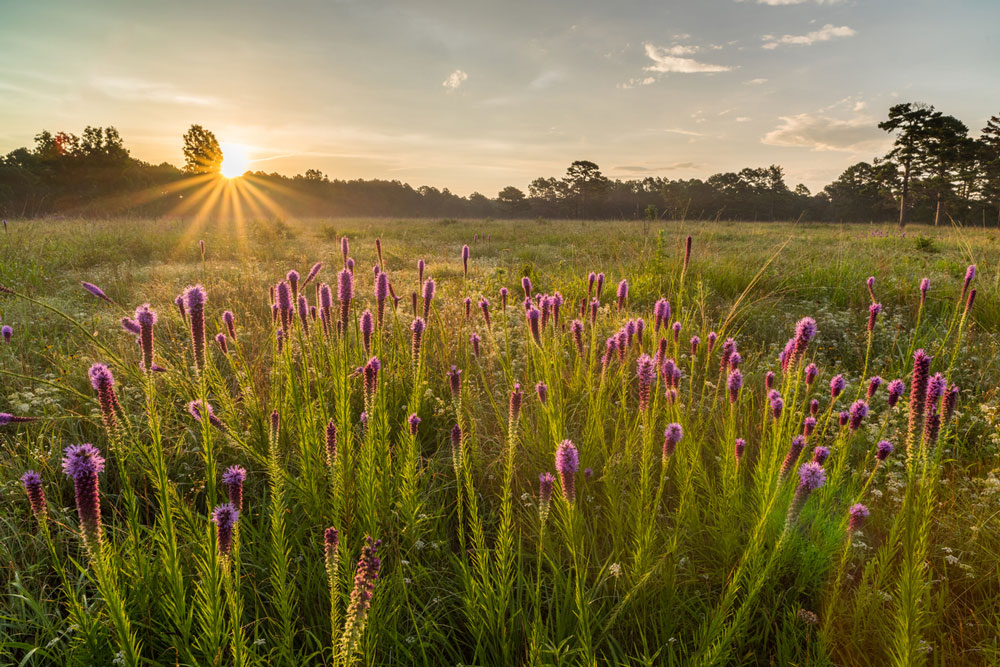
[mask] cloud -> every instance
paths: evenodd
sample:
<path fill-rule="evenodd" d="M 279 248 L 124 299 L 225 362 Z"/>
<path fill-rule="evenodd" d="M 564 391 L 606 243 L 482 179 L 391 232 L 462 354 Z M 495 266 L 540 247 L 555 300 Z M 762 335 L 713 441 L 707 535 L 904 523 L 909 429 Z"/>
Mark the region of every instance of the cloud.
<path fill-rule="evenodd" d="M 650 85 L 656 82 L 656 78 L 651 76 L 640 78 L 632 78 L 625 82 L 618 85 L 618 88 L 624 89 L 628 89 L 640 86 Z"/>
<path fill-rule="evenodd" d="M 748 122 L 752 119 L 749 117 L 744 116 L 740 116 L 735 118 L 736 123 L 743 123 Z"/>
<path fill-rule="evenodd" d="M 774 146 L 810 148 L 815 151 L 834 151 L 855 152 L 880 150 L 888 140 L 877 127 L 875 120 L 866 115 L 861 115 L 845 120 L 818 114 L 804 113 L 790 116 L 781 116 L 779 126 L 762 137 L 761 143 Z"/>
<path fill-rule="evenodd" d="M 681 170 L 690 170 L 700 168 L 700 164 L 693 162 L 677 162 L 662 166 L 643 166 L 639 165 L 619 166 L 612 168 L 611 172 L 640 173 L 644 173 L 659 172 Z"/>
<path fill-rule="evenodd" d="M 755 78 L 750 80 L 744 81 L 744 85 L 761 85 L 767 82 L 769 80 L 766 78 Z"/>
<path fill-rule="evenodd" d="M 675 49 L 681 48 L 685 49 L 689 47 L 675 46 L 664 48 L 649 43 L 645 45 L 645 53 L 654 63 L 647 66 L 643 70 L 658 73 L 713 73 L 731 71 L 733 67 L 699 62 L 692 58 L 687 58 L 671 53 Z"/>
<path fill-rule="evenodd" d="M 143 101 L 205 107 L 218 106 L 220 101 L 212 97 L 195 95 L 179 90 L 171 84 L 145 81 L 137 79 L 109 77 L 99 77 L 91 80 L 90 85 L 98 91 L 112 98 L 125 101 Z"/>
<path fill-rule="evenodd" d="M 847 26 L 835 26 L 831 24 L 825 24 L 821 29 L 802 35 L 785 35 L 778 37 L 771 35 L 765 35 L 761 38 L 765 41 L 762 48 L 770 50 L 775 49 L 781 45 L 808 46 L 820 42 L 826 42 L 838 38 L 852 37 L 857 34 L 855 30 Z"/>
<path fill-rule="evenodd" d="M 460 87 L 468 78 L 468 74 L 464 71 L 460 69 L 456 69 L 442 82 L 442 86 L 450 90 L 454 90 Z"/>

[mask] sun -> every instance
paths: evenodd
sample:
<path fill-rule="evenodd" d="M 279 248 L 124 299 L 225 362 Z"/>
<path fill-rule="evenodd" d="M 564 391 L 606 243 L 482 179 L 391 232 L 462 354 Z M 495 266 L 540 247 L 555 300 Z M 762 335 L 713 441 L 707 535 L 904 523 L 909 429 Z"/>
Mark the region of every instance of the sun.
<path fill-rule="evenodd" d="M 225 143 L 220 145 L 223 155 L 223 161 L 220 169 L 221 173 L 225 178 L 230 179 L 236 178 L 241 176 L 248 170 L 250 162 L 247 155 L 246 147 L 240 144 Z"/>

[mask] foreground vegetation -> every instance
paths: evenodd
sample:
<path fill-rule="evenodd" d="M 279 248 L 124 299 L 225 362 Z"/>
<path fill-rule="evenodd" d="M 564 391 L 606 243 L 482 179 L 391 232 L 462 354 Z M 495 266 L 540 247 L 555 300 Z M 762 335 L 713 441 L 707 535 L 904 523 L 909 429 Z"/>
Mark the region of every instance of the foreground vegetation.
<path fill-rule="evenodd" d="M 4 597 L 0 607 L 0 662 L 19 664 L 733 664 L 996 664 L 1000 659 L 1000 554 L 997 410 L 998 243 L 984 230 L 914 228 L 904 235 L 871 228 L 790 225 L 344 220 L 244 222 L 12 222 L 0 245 L 0 324 L 11 327 L 9 344 L 0 344 L 0 410 L 11 416 L 0 430 Z"/>

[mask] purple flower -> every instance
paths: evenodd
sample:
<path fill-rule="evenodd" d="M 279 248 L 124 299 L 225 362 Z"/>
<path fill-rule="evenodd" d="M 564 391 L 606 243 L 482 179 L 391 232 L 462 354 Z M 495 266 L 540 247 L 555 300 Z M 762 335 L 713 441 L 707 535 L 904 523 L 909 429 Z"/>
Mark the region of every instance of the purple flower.
<path fill-rule="evenodd" d="M 232 545 L 234 529 L 239 518 L 239 509 L 231 503 L 224 503 L 216 507 L 212 513 L 211 519 L 217 528 L 217 545 L 219 555 L 225 560 L 230 556 Z"/>
<path fill-rule="evenodd" d="M 872 301 L 875 302 L 875 297 L 873 289 L 874 288 L 875 278 L 874 276 L 869 276 L 866 281 L 866 286 L 869 292 Z"/>
<path fill-rule="evenodd" d="M 676 320 L 673 324 L 672 329 L 673 333 L 673 337 L 675 344 L 679 342 L 680 335 L 682 328 L 682 323 Z"/>
<path fill-rule="evenodd" d="M 978 291 L 974 288 L 969 291 L 968 297 L 965 308 L 965 312 L 968 313 L 972 309 L 976 296 L 977 292 Z"/>
<path fill-rule="evenodd" d="M 432 300 L 433 300 L 436 288 L 436 284 L 433 278 L 428 278 L 423 285 L 423 319 L 428 321 Z"/>
<path fill-rule="evenodd" d="M 462 371 L 453 364 L 447 374 L 449 385 L 453 399 L 457 400 L 460 398 L 461 388 L 461 375 Z"/>
<path fill-rule="evenodd" d="M 343 269 L 338 274 L 338 300 L 340 307 L 340 318 L 338 322 L 338 331 L 342 337 L 346 335 L 351 302 L 354 295 L 354 284 L 353 273 L 348 269 Z"/>
<path fill-rule="evenodd" d="M 574 319 L 570 325 L 570 330 L 579 355 L 582 357 L 584 353 L 583 344 L 583 331 L 584 325 L 580 320 Z"/>
<path fill-rule="evenodd" d="M 928 278 L 924 277 L 920 282 L 919 290 L 921 294 L 920 299 L 921 306 L 925 302 L 926 296 L 930 286 L 930 282 Z"/>
<path fill-rule="evenodd" d="M 561 486 L 564 497 L 567 501 L 572 503 L 575 499 L 575 475 L 579 468 L 579 455 L 576 447 L 570 440 L 566 439 L 561 442 L 557 449 L 555 457 L 555 467 L 560 479 Z"/>
<path fill-rule="evenodd" d="M 881 303 L 872 303 L 869 307 L 869 316 L 867 328 L 869 332 L 872 332 L 874 329 L 878 314 L 882 312 L 882 307 Z"/>
<path fill-rule="evenodd" d="M 285 337 L 285 332 L 283 328 L 278 328 L 275 333 L 277 350 L 278 353 L 281 353 L 283 349 Z"/>
<path fill-rule="evenodd" d="M 462 256 L 464 276 L 467 277 L 468 271 L 468 263 L 470 255 L 470 250 L 468 245 L 463 245 L 462 250 Z"/>
<path fill-rule="evenodd" d="M 686 273 L 689 263 L 691 255 L 692 247 L 692 238 L 690 235 L 686 237 L 684 258 L 682 272 Z"/>
<path fill-rule="evenodd" d="M 106 295 L 103 290 L 91 283 L 83 281 L 80 282 L 81 286 L 88 292 L 94 296 L 111 304 L 115 304 L 115 302 Z"/>
<path fill-rule="evenodd" d="M 831 398 L 836 399 L 842 392 L 846 386 L 846 382 L 843 376 L 839 374 L 832 378 L 830 384 Z"/>
<path fill-rule="evenodd" d="M 97 393 L 103 422 L 109 434 L 113 436 L 117 426 L 116 413 L 120 407 L 114 389 L 114 378 L 110 370 L 105 364 L 95 363 L 90 368 L 88 372 L 92 387 Z"/>
<path fill-rule="evenodd" d="M 879 376 L 873 376 L 869 381 L 867 392 L 867 398 L 870 400 L 874 395 L 883 382 L 882 378 Z"/>
<path fill-rule="evenodd" d="M 347 235 L 341 237 L 340 243 L 341 247 L 341 251 L 345 267 L 346 267 L 349 254 L 349 243 Z"/>
<path fill-rule="evenodd" d="M 693 336 L 690 340 L 690 349 L 692 357 L 697 354 L 697 349 L 700 344 L 701 340 L 699 336 Z"/>
<path fill-rule="evenodd" d="M 828 448 L 824 446 L 818 446 L 814 449 L 813 456 L 813 462 L 823 465 L 829 456 L 830 452 Z"/>
<path fill-rule="evenodd" d="M 539 321 L 541 314 L 539 310 L 533 306 L 527 310 L 526 315 L 531 335 L 536 344 L 541 345 L 539 325 Z"/>
<path fill-rule="evenodd" d="M 229 336 L 234 342 L 237 340 L 235 328 L 235 320 L 234 315 L 230 310 L 225 310 L 222 317 Z"/>
<path fill-rule="evenodd" d="M 519 417 L 523 399 L 523 394 L 519 383 L 515 382 L 514 386 L 510 394 L 509 405 L 509 419 L 511 424 L 517 421 Z"/>
<path fill-rule="evenodd" d="M 0 334 L 3 338 L 6 343 L 10 343 L 13 335 L 13 331 L 12 327 L 8 325 L 4 325 L 3 327 L 0 327 Z"/>
<path fill-rule="evenodd" d="M 388 295 L 389 285 L 387 274 L 382 271 L 376 280 L 376 286 L 375 290 L 377 319 L 379 328 L 383 327 L 384 320 L 385 302 Z"/>
<path fill-rule="evenodd" d="M 741 461 L 744 455 L 746 447 L 746 443 L 745 439 L 741 438 L 737 438 L 735 441 L 734 454 L 737 464 Z"/>
<path fill-rule="evenodd" d="M 890 442 L 886 440 L 882 440 L 877 443 L 876 458 L 880 461 L 884 461 L 893 452 L 894 448 Z"/>
<path fill-rule="evenodd" d="M 423 319 L 418 317 L 411 324 L 412 339 L 411 342 L 411 356 L 413 365 L 416 366 L 419 362 L 422 337 L 425 327 L 425 323 Z"/>
<path fill-rule="evenodd" d="M 364 388 L 366 401 L 373 397 L 377 388 L 378 373 L 381 367 L 381 363 L 377 356 L 372 356 L 363 368 Z"/>
<path fill-rule="evenodd" d="M 849 518 L 848 531 L 853 532 L 859 530 L 863 527 L 865 520 L 870 514 L 869 510 L 864 504 L 858 503 L 851 506 L 849 510 Z"/>
<path fill-rule="evenodd" d="M 743 377 L 741 371 L 737 369 L 733 369 L 729 374 L 727 384 L 730 403 L 734 404 L 738 401 L 739 394 L 743 384 Z"/>
<path fill-rule="evenodd" d="M 147 303 L 138 307 L 135 312 L 135 320 L 139 326 L 139 337 L 143 360 L 142 358 L 143 369 L 150 373 L 153 365 L 154 351 L 154 326 L 158 319 L 155 311 L 151 309 L 149 304 Z"/>
<path fill-rule="evenodd" d="M 491 327 L 490 308 L 490 302 L 484 297 L 482 297 L 479 302 L 479 306 L 481 310 L 486 325 L 489 329 Z"/>
<path fill-rule="evenodd" d="M 372 314 L 367 308 L 362 314 L 360 320 L 360 327 L 363 347 L 366 355 L 371 355 L 371 339 L 374 327 L 374 322 Z"/>
<path fill-rule="evenodd" d="M 812 416 L 804 418 L 803 427 L 803 435 L 807 438 L 812 435 L 814 431 L 817 424 L 816 418 Z"/>
<path fill-rule="evenodd" d="M 302 288 L 309 284 L 312 280 L 316 278 L 323 266 L 322 262 L 316 262 L 311 268 L 302 284 Z"/>
<path fill-rule="evenodd" d="M 965 298 L 972 280 L 975 278 L 977 271 L 976 265 L 969 265 L 967 268 L 964 281 L 962 294 L 962 298 Z"/>
<path fill-rule="evenodd" d="M 707 339 L 707 353 L 711 354 L 713 350 L 719 334 L 713 331 L 708 334 Z"/>
<path fill-rule="evenodd" d="M 765 375 L 765 390 L 769 392 L 773 389 L 775 381 L 775 375 L 773 371 L 768 371 Z"/>
<path fill-rule="evenodd" d="M 424 271 L 426 267 L 426 263 L 424 259 L 419 259 L 417 263 L 418 275 L 418 285 L 421 286 L 423 285 L 423 277 Z"/>
<path fill-rule="evenodd" d="M 339 562 L 339 534 L 336 528 L 329 527 L 324 530 L 324 559 L 331 587 L 335 585 Z"/>
<path fill-rule="evenodd" d="M 505 311 L 507 307 L 508 301 L 509 290 L 505 287 L 501 287 L 500 292 L 502 308 Z"/>
<path fill-rule="evenodd" d="M 817 329 L 816 321 L 810 317 L 804 317 L 797 323 L 795 328 L 794 347 L 792 352 L 792 356 L 788 361 L 789 366 L 796 363 L 802 358 L 808 345 L 816 335 Z"/>
<path fill-rule="evenodd" d="M 683 437 L 683 429 L 679 423 L 674 422 L 667 425 L 664 432 L 664 443 L 662 453 L 662 458 L 664 462 L 674 454 L 677 445 Z"/>
<path fill-rule="evenodd" d="M 293 300 L 297 299 L 298 294 L 300 274 L 294 270 L 289 270 L 286 275 L 286 279 L 291 289 L 292 294 L 291 295 Z"/>
<path fill-rule="evenodd" d="M 889 407 L 894 407 L 905 391 L 905 385 L 901 379 L 895 379 L 889 383 L 887 390 L 887 399 Z"/>
<path fill-rule="evenodd" d="M 186 289 L 184 293 L 186 307 L 190 315 L 190 326 L 192 341 L 192 349 L 196 367 L 200 371 L 204 368 L 205 360 L 205 323 L 204 308 L 207 297 L 205 290 L 199 283 Z"/>
<path fill-rule="evenodd" d="M 838 420 L 839 426 L 842 427 L 848 425 L 850 417 L 850 413 L 847 411 L 842 411 L 839 413 Z"/>
<path fill-rule="evenodd" d="M 818 369 L 815 363 L 810 363 L 805 370 L 805 381 L 807 386 L 811 386 L 815 380 L 818 374 Z"/>
<path fill-rule="evenodd" d="M 221 482 L 226 488 L 229 501 L 237 510 L 242 511 L 243 505 L 243 484 L 246 478 L 247 472 L 242 466 L 234 465 L 227 468 L 221 478 Z"/>
<path fill-rule="evenodd" d="M 228 354 L 228 347 L 227 340 L 225 334 L 220 332 L 214 337 L 219 347 L 223 354 Z"/>
<path fill-rule="evenodd" d="M 532 297 L 532 288 L 533 290 L 532 282 L 528 276 L 524 276 L 521 280 L 521 285 L 526 299 Z"/>
<path fill-rule="evenodd" d="M 335 422 L 331 419 L 328 423 L 325 429 L 325 445 L 326 461 L 329 466 L 333 466 L 337 458 L 337 448 L 338 430 Z"/>
<path fill-rule="evenodd" d="M 783 411 L 784 403 L 783 399 L 779 393 L 775 390 L 772 390 L 769 395 L 769 400 L 772 417 L 776 420 L 780 419 Z"/>
<path fill-rule="evenodd" d="M 602 272 L 598 273 L 596 287 L 596 297 L 599 302 L 605 281 L 605 274 Z"/>
<path fill-rule="evenodd" d="M 481 337 L 477 333 L 473 332 L 470 336 L 470 341 L 472 345 L 473 349 L 474 356 L 479 359 L 480 355 L 480 349 Z"/>
<path fill-rule="evenodd" d="M 868 404 L 863 400 L 857 400 L 850 406 L 849 413 L 849 425 L 851 430 L 855 431 L 860 427 L 862 422 L 869 412 Z"/>
<path fill-rule="evenodd" d="M 652 386 L 655 380 L 656 372 L 656 367 L 651 357 L 647 354 L 641 354 L 637 360 L 637 370 L 640 411 L 644 411 L 649 407 L 651 391 Z"/>
<path fill-rule="evenodd" d="M 590 297 L 591 299 L 594 286 L 596 279 L 596 274 L 592 271 L 588 273 L 587 282 L 587 300 L 589 301 Z"/>
<path fill-rule="evenodd" d="M 419 424 L 420 424 L 421 420 L 416 413 L 411 413 L 407 420 L 409 431 L 412 436 L 416 436 Z"/>
<path fill-rule="evenodd" d="M 907 437 L 907 446 L 908 458 L 911 454 L 915 438 L 922 428 L 924 423 L 924 412 L 928 386 L 931 357 L 922 349 L 918 349 L 914 354 L 914 364 L 912 374 Z"/>
<path fill-rule="evenodd" d="M 799 469 L 800 482 L 797 488 L 786 517 L 786 530 L 795 524 L 810 493 L 824 485 L 826 480 L 826 473 L 821 465 L 813 461 L 803 464 Z"/>
<path fill-rule="evenodd" d="M 590 320 L 592 325 L 596 322 L 598 311 L 600 305 L 599 300 L 595 298 L 590 301 Z"/>
<path fill-rule="evenodd" d="M 309 309 L 307 300 L 304 294 L 300 294 L 297 298 L 297 310 L 302 328 L 304 333 L 308 336 L 309 326 Z"/>
<path fill-rule="evenodd" d="M 730 337 L 725 340 L 722 346 L 720 361 L 720 368 L 724 368 L 728 367 L 732 354 L 736 352 L 737 348 L 735 339 Z"/>
<path fill-rule="evenodd" d="M 793 438 L 788 452 L 783 462 L 780 473 L 783 478 L 789 474 L 800 456 L 805 444 L 805 438 L 799 434 Z"/>
<path fill-rule="evenodd" d="M 32 470 L 28 470 L 21 476 L 20 480 L 27 494 L 32 511 L 38 522 L 44 524 L 47 511 L 46 500 L 40 475 L 36 472 Z"/>
<path fill-rule="evenodd" d="M 190 401 L 187 405 L 187 410 L 196 421 L 201 422 L 206 413 L 209 423 L 213 426 L 223 431 L 227 430 L 224 424 L 214 413 L 214 410 L 210 403 L 203 403 L 201 399 L 197 399 Z M 207 410 L 202 406 L 207 406 Z"/>
<path fill-rule="evenodd" d="M 134 335 L 139 336 L 141 332 L 140 325 L 136 321 L 131 318 L 127 317 L 122 317 L 120 321 L 122 327 L 125 331 Z"/>
<path fill-rule="evenodd" d="M 960 389 L 957 385 L 953 384 L 947 390 L 943 403 L 942 421 L 946 423 L 949 421 L 954 413 Z"/>
<path fill-rule="evenodd" d="M 624 306 L 628 296 L 628 290 L 629 286 L 627 280 L 623 279 L 619 284 L 617 288 L 617 308 L 620 312 Z"/>
<path fill-rule="evenodd" d="M 819 410 L 819 401 L 816 399 L 812 399 L 809 405 L 809 409 L 810 415 L 814 417 L 818 414 Z"/>
<path fill-rule="evenodd" d="M 551 473 L 546 472 L 539 475 L 539 510 L 541 523 L 544 525 L 548 517 L 550 505 L 554 489 L 555 478 Z"/>
<path fill-rule="evenodd" d="M 540 403 L 544 405 L 547 403 L 548 387 L 544 382 L 540 381 L 535 386 L 536 393 Z"/>
<path fill-rule="evenodd" d="M 358 562 L 354 579 L 354 585 L 350 598 L 341 642 L 340 655 L 347 657 L 347 662 L 353 662 L 353 658 L 362 637 L 376 582 L 378 578 L 381 565 L 381 560 L 375 555 L 382 540 L 373 541 L 371 537 L 366 537 L 366 542 Z"/>
<path fill-rule="evenodd" d="M 101 538 L 101 517 L 98 475 L 104 468 L 105 461 L 98 449 L 90 443 L 69 446 L 65 449 L 62 464 L 64 473 L 73 480 L 77 510 L 81 524 L 84 543 L 93 555 L 98 553 Z"/>

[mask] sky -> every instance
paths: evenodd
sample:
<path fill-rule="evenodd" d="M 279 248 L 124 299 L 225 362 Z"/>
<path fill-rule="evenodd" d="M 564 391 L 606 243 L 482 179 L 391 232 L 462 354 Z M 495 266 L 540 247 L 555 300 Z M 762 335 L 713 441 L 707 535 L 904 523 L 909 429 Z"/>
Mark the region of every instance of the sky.
<path fill-rule="evenodd" d="M 81 132 L 86 125 L 117 126 L 134 158 L 182 165 L 181 135 L 195 122 L 213 131 L 222 143 L 244 145 L 252 169 L 293 175 L 315 167 L 334 179 L 380 178 L 492 196 L 508 184 L 524 189 L 534 177 L 562 176 L 572 160 L 592 160 L 611 178 L 690 178 L 776 163 L 784 166 L 789 187 L 802 182 L 815 192 L 855 162 L 884 153 L 891 139 L 876 127 L 892 104 L 921 100 L 964 121 L 975 134 L 1000 107 L 1000 0 L 767 0 L 603 1 L 486 0 L 383 2 L 378 0 L 90 2 L 0 0 L 0 154 L 30 144 L 40 130 Z"/>

